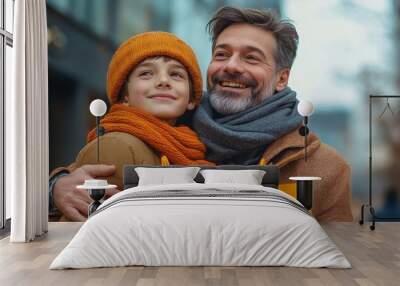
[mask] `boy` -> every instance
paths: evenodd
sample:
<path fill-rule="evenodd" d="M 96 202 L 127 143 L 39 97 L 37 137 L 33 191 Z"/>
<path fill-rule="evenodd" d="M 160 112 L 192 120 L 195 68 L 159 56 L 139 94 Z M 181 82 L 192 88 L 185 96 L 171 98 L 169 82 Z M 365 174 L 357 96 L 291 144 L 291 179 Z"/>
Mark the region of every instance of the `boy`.
<path fill-rule="evenodd" d="M 211 164 L 205 160 L 205 147 L 194 132 L 187 126 L 175 126 L 177 121 L 186 111 L 193 110 L 200 100 L 202 93 L 202 84 L 201 73 L 195 56 L 191 48 L 181 40 L 172 34 L 165 32 L 147 32 L 133 37 L 124 42 L 117 50 L 113 56 L 109 65 L 107 79 L 107 94 L 111 104 L 110 110 L 100 122 L 101 127 L 106 132 L 100 138 L 100 162 L 97 162 L 97 141 L 95 128 L 88 133 L 88 143 L 79 153 L 75 162 L 67 168 L 68 173 L 85 164 L 102 164 L 115 165 L 116 171 L 112 177 L 107 177 L 108 183 L 117 185 L 119 190 L 122 190 L 122 182 L 123 166 L 127 164 L 144 165 L 164 165 L 168 164 L 185 165 L 192 165 Z M 51 177 L 60 172 L 59 168 L 52 172 Z M 60 209 L 55 199 L 56 206 Z"/>

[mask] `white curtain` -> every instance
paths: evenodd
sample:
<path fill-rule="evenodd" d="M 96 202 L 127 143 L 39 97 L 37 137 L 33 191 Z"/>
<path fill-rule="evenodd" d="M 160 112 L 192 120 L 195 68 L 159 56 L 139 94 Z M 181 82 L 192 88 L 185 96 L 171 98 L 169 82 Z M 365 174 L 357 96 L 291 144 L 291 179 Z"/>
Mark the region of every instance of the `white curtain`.
<path fill-rule="evenodd" d="M 48 231 L 48 87 L 47 64 L 47 35 L 46 4 L 45 0 L 16 0 L 15 4 L 13 53 L 14 52 L 13 93 L 5 98 L 6 112 L 6 143 L 5 147 L 6 153 L 6 187 L 11 189 L 11 231 L 10 242 L 28 242 Z"/>

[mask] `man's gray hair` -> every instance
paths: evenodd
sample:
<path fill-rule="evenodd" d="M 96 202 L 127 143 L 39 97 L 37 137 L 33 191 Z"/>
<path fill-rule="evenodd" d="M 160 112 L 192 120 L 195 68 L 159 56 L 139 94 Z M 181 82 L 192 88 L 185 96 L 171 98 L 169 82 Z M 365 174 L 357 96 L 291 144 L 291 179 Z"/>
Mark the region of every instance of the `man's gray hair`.
<path fill-rule="evenodd" d="M 295 27 L 289 20 L 280 18 L 279 15 L 272 10 L 262 10 L 245 8 L 245 9 L 227 6 L 220 8 L 208 23 L 207 25 L 207 29 L 212 38 L 212 47 L 214 51 L 217 38 L 224 29 L 233 24 L 239 24 L 241 23 L 253 25 L 261 28 L 272 33 L 277 41 L 277 50 L 275 54 L 275 60 L 278 70 L 285 68 L 291 68 L 292 65 L 296 56 L 299 38 Z"/>

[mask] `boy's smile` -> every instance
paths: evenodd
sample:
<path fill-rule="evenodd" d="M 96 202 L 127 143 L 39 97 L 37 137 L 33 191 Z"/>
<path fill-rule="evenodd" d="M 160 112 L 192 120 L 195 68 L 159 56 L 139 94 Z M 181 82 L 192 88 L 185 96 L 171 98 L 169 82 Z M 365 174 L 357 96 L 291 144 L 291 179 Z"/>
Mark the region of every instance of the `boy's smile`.
<path fill-rule="evenodd" d="M 163 93 L 158 93 L 156 94 L 150 95 L 149 97 L 153 99 L 160 100 L 175 100 L 177 99 L 176 96 L 172 95 L 173 94 Z"/>

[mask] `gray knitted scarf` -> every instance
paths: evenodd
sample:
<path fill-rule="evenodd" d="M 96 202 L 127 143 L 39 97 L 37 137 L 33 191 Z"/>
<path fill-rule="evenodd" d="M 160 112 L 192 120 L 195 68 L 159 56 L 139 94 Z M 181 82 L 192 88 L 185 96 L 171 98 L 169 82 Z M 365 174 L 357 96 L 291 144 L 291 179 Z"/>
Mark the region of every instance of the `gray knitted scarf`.
<path fill-rule="evenodd" d="M 296 93 L 288 87 L 283 90 L 264 100 L 261 104 L 247 109 L 241 112 L 224 116 L 217 113 L 212 107 L 209 100 L 209 95 L 205 94 L 202 101 L 195 114 L 193 120 L 193 127 L 196 132 L 207 148 L 206 159 L 217 164 L 242 164 L 246 165 L 257 164 L 265 151 L 270 144 L 282 136 L 299 127 L 302 121 L 302 117 L 298 114 L 297 109 L 298 101 L 296 97 Z"/>

